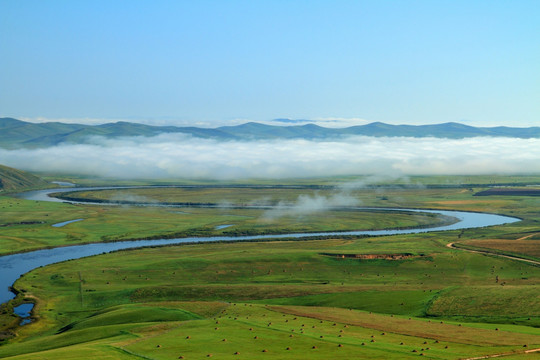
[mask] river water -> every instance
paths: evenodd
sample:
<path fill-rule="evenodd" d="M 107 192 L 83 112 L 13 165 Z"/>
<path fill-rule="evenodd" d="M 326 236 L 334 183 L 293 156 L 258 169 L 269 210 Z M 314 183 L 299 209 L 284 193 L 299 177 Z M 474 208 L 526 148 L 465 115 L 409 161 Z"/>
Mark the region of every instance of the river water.
<path fill-rule="evenodd" d="M 0 303 L 3 303 L 15 297 L 9 288 L 20 276 L 38 267 L 69 260 L 125 249 L 154 246 L 200 242 L 223 241 L 254 240 L 291 238 L 301 238 L 318 236 L 365 235 L 372 236 L 406 234 L 475 228 L 506 224 L 520 221 L 520 219 L 492 214 L 456 211 L 405 209 L 387 209 L 377 208 L 377 210 L 408 211 L 439 214 L 455 218 L 459 220 L 453 224 L 429 228 L 393 230 L 357 231 L 337 232 L 297 233 L 273 235 L 241 236 L 234 237 L 226 236 L 181 238 L 173 239 L 128 241 L 79 245 L 40 250 L 17 254 L 0 256 Z M 21 194 L 17 197 L 26 199 L 50 201 L 63 201 L 47 196 L 53 192 L 75 191 L 67 188 L 36 191 Z M 364 210 L 367 208 L 355 208 L 359 210 Z M 80 187 L 75 190 L 82 190 Z M 99 188 L 90 188 L 96 190 Z"/>

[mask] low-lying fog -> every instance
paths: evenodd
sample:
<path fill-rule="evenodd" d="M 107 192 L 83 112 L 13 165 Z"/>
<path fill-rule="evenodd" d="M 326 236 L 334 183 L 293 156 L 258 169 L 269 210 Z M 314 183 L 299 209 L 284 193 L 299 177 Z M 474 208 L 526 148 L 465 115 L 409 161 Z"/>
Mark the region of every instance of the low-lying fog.
<path fill-rule="evenodd" d="M 359 136 L 336 140 L 324 140 L 222 141 L 194 138 L 179 134 L 164 134 L 154 137 L 132 137 L 112 140 L 98 137 L 90 138 L 85 145 L 66 144 L 40 149 L 0 150 L 0 163 L 25 170 L 55 172 L 121 178 L 203 178 L 225 180 L 248 178 L 279 178 L 347 175 L 437 175 L 458 174 L 462 175 L 485 174 L 515 174 L 540 172 L 540 139 L 525 139 L 481 137 L 462 139 L 416 138 L 380 138 Z"/>

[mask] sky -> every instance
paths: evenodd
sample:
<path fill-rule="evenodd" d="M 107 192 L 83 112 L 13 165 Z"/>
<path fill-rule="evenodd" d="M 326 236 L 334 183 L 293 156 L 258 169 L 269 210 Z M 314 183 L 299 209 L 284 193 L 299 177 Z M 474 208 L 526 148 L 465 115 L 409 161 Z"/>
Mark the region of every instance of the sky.
<path fill-rule="evenodd" d="M 194 1 L 0 0 L 0 115 L 37 122 L 55 120 L 84 123 L 98 123 L 121 120 L 157 124 L 208 126 L 232 125 L 249 121 L 269 122 L 276 118 L 307 119 L 322 125 L 343 126 L 379 121 L 395 124 L 433 124 L 453 121 L 476 126 L 536 126 L 540 124 L 540 1 L 530 0 L 346 1 L 242 1 L 200 0 Z"/>

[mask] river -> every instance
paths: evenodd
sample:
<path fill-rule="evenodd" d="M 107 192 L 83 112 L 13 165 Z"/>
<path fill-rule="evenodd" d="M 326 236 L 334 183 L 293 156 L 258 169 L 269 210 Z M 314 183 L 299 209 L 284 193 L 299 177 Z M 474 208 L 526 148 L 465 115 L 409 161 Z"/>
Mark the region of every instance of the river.
<path fill-rule="evenodd" d="M 365 235 L 372 236 L 406 234 L 475 228 L 506 224 L 520 221 L 520 219 L 494 214 L 456 211 L 436 210 L 402 209 L 387 209 L 377 208 L 377 210 L 408 211 L 439 214 L 455 218 L 459 220 L 453 224 L 428 228 L 395 230 L 353 231 L 339 232 L 298 233 L 272 235 L 244 236 L 231 237 L 229 236 L 199 237 L 155 240 L 144 240 L 78 245 L 33 251 L 24 253 L 2 256 L 0 258 L 0 303 L 6 302 L 16 296 L 8 289 L 20 276 L 38 267 L 69 260 L 125 249 L 153 246 L 200 242 L 221 241 L 256 240 L 270 239 L 299 238 L 322 236 Z M 35 191 L 19 194 L 18 197 L 31 200 L 52 201 L 64 201 L 49 196 L 49 194 L 58 192 L 93 189 L 111 189 L 111 187 L 102 188 L 52 189 Z M 355 208 L 359 210 L 364 210 L 367 208 Z"/>

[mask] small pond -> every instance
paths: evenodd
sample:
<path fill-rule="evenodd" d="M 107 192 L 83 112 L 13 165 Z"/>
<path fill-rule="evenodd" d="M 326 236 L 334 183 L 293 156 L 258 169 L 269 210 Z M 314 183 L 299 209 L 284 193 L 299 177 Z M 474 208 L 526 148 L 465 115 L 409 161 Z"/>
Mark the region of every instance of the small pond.
<path fill-rule="evenodd" d="M 84 219 L 80 218 L 82 219 L 77 219 L 66 221 L 59 223 L 54 224 L 51 226 L 56 227 L 62 227 L 71 223 L 72 223 L 84 220 Z"/>
<path fill-rule="evenodd" d="M 14 313 L 22 319 L 19 325 L 25 325 L 31 322 L 32 321 L 30 317 L 31 316 L 31 312 L 35 304 L 31 303 L 24 303 L 14 308 Z"/>
<path fill-rule="evenodd" d="M 74 187 L 77 185 L 75 184 L 70 182 L 56 181 L 52 181 L 51 183 L 61 186 L 70 187 Z"/>

